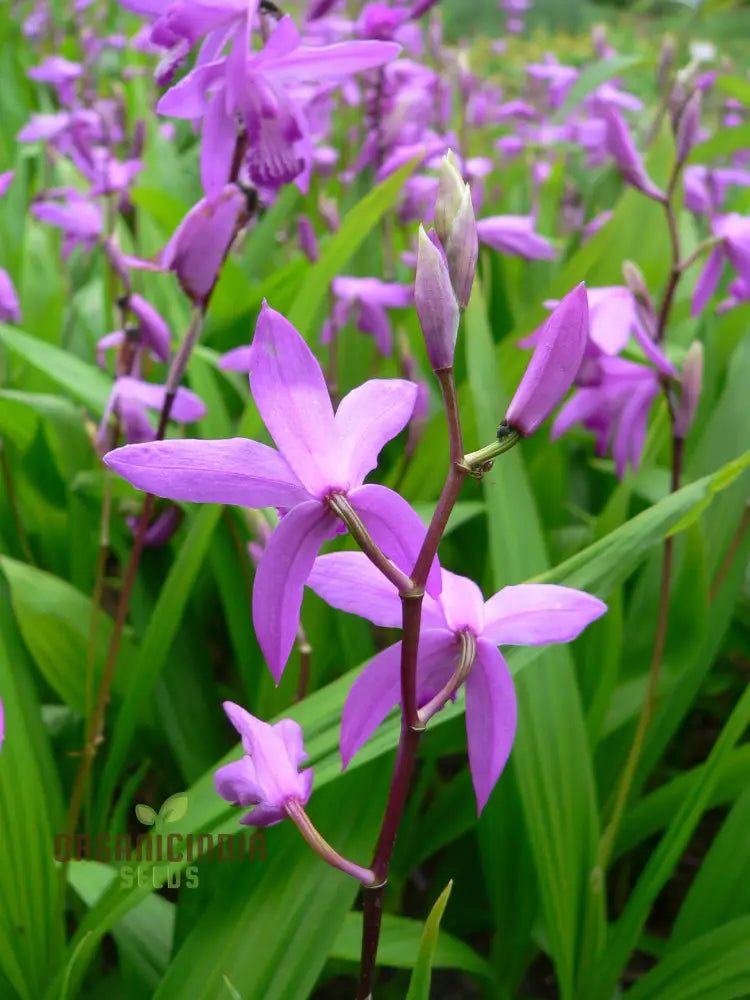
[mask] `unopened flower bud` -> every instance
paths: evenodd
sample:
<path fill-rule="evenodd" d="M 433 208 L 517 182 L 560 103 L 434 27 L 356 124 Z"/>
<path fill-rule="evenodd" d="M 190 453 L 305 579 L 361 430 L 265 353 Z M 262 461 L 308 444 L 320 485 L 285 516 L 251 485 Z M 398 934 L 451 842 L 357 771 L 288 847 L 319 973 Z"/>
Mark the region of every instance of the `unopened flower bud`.
<path fill-rule="evenodd" d="M 317 239 L 314 228 L 309 218 L 305 215 L 300 215 L 297 219 L 297 233 L 301 250 L 311 263 L 318 260 L 320 253 Z"/>
<path fill-rule="evenodd" d="M 699 341 L 694 341 L 686 356 L 682 371 L 680 395 L 676 410 L 674 425 L 674 433 L 676 438 L 685 438 L 690 430 L 697 408 L 702 386 L 703 368 L 703 347 Z"/>
<path fill-rule="evenodd" d="M 623 263 L 623 274 L 626 286 L 632 295 L 635 302 L 637 315 L 649 337 L 653 337 L 656 330 L 656 309 L 642 273 L 636 264 L 626 259 Z"/>
<path fill-rule="evenodd" d="M 657 79 L 659 90 L 662 94 L 665 91 L 674 62 L 676 49 L 674 38 L 668 35 L 663 41 L 658 60 Z"/>
<path fill-rule="evenodd" d="M 454 292 L 445 255 L 436 238 L 431 238 L 420 225 L 418 243 L 418 252 L 414 296 L 416 309 L 424 337 L 428 355 L 433 371 L 452 367 L 460 315 L 459 305 Z"/>
<path fill-rule="evenodd" d="M 678 122 L 676 134 L 676 145 L 677 159 L 679 163 L 684 163 L 696 142 L 700 126 L 701 104 L 701 92 L 697 89 L 688 100 L 684 106 Z"/>
<path fill-rule="evenodd" d="M 434 216 L 435 229 L 441 242 L 444 247 L 448 240 L 456 216 L 460 208 L 464 194 L 466 184 L 457 168 L 456 161 L 451 150 L 443 158 L 440 172 Z"/>
<path fill-rule="evenodd" d="M 467 184 L 450 234 L 444 247 L 453 289 L 460 307 L 465 310 L 470 298 L 478 259 L 478 235 L 470 188 Z"/>
<path fill-rule="evenodd" d="M 543 423 L 568 392 L 579 370 L 589 335 L 589 310 L 585 286 L 582 282 L 562 299 L 547 320 L 542 330 L 534 353 L 507 411 L 504 423 L 524 436 L 529 436 Z"/>

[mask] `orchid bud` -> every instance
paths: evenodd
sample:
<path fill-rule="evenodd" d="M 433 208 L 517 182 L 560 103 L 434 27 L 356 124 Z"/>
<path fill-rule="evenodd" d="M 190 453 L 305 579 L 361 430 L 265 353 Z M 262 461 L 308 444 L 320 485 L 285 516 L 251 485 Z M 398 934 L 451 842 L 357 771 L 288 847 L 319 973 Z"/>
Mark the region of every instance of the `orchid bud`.
<path fill-rule="evenodd" d="M 589 335 L 589 309 L 585 286 L 582 282 L 562 299 L 547 320 L 540 334 L 534 354 L 507 410 L 504 425 L 528 437 L 543 423 L 568 392 L 580 368 Z"/>
<path fill-rule="evenodd" d="M 677 405 L 674 423 L 674 433 L 676 438 L 685 438 L 690 429 L 696 412 L 702 386 L 703 368 L 703 347 L 699 341 L 694 341 L 689 350 L 685 359 L 682 371 L 680 397 Z"/>
<path fill-rule="evenodd" d="M 297 233 L 301 250 L 311 263 L 318 260 L 320 253 L 317 238 L 312 224 L 309 218 L 304 215 L 300 215 L 297 220 Z"/>
<path fill-rule="evenodd" d="M 465 309 L 469 300 L 473 283 L 478 255 L 478 237 L 470 186 L 463 180 L 457 168 L 454 155 L 450 152 L 443 158 L 435 208 L 435 229 L 444 249 L 453 288 L 460 307 Z"/>
<path fill-rule="evenodd" d="M 654 337 L 656 326 L 656 309 L 642 273 L 636 264 L 626 259 L 623 263 L 623 274 L 626 285 L 635 300 L 637 314 L 644 328 L 650 337 Z"/>
<path fill-rule="evenodd" d="M 663 42 L 660 52 L 658 61 L 657 78 L 658 86 L 661 93 L 665 91 L 670 73 L 673 67 L 674 63 L 676 48 L 673 36 L 666 36 Z"/>
<path fill-rule="evenodd" d="M 700 125 L 701 105 L 701 96 L 700 91 L 696 90 L 687 101 L 683 108 L 678 122 L 676 134 L 676 145 L 677 159 L 679 163 L 684 163 L 696 142 Z"/>
<path fill-rule="evenodd" d="M 416 309 L 424 337 L 428 355 L 433 370 L 452 368 L 460 315 L 459 305 L 454 292 L 446 258 L 433 231 L 430 237 L 420 225 L 418 241 L 418 251 L 414 295 Z"/>
<path fill-rule="evenodd" d="M 453 289 L 460 307 L 465 309 L 470 299 L 478 257 L 478 235 L 470 188 L 467 184 L 449 237 L 444 247 Z"/>
<path fill-rule="evenodd" d="M 461 206 L 466 184 L 457 168 L 456 161 L 451 150 L 442 159 L 434 216 L 435 229 L 443 246 L 447 243 L 456 216 Z"/>

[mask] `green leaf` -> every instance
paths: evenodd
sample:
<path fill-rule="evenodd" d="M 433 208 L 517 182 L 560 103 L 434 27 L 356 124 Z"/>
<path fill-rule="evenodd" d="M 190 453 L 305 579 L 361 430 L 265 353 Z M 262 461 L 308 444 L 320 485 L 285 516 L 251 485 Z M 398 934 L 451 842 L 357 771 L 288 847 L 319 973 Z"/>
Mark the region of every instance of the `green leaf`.
<path fill-rule="evenodd" d="M 346 264 L 380 220 L 395 204 L 401 195 L 404 183 L 411 175 L 419 162 L 418 157 L 403 166 L 370 192 L 352 209 L 348 212 L 335 236 L 325 245 L 317 262 L 309 268 L 288 315 L 288 319 L 306 339 L 311 335 L 317 314 L 328 294 L 331 283 L 335 276 L 342 273 Z"/>
<path fill-rule="evenodd" d="M 598 1000 L 609 1000 L 633 950 L 655 900 L 665 885 L 704 813 L 717 780 L 736 743 L 750 723 L 750 688 L 747 688 L 732 711 L 688 796 L 682 803 L 665 834 L 650 857 L 631 894 L 622 916 L 616 925 L 600 958 L 589 996 Z"/>
<path fill-rule="evenodd" d="M 695 146 L 691 152 L 687 163 L 706 164 L 715 159 L 728 156 L 738 151 L 747 149 L 750 145 L 750 125 L 742 125 L 735 128 L 720 129 L 708 140 Z"/>
<path fill-rule="evenodd" d="M 0 341 L 39 371 L 43 373 L 91 409 L 97 414 L 103 413 L 111 391 L 111 379 L 96 367 L 83 361 L 67 350 L 62 349 L 5 324 L 0 324 Z"/>
<path fill-rule="evenodd" d="M 387 914 L 383 916 L 378 951 L 378 966 L 413 969 L 417 961 L 424 928 L 420 921 Z M 432 968 L 456 969 L 486 979 L 492 979 L 492 971 L 487 962 L 463 941 L 443 931 L 439 936 L 432 960 Z M 347 914 L 329 954 L 329 958 L 358 963 L 360 959 L 362 928 L 362 916 L 359 911 Z"/>
<path fill-rule="evenodd" d="M 436 901 L 426 921 L 420 944 L 416 963 L 411 978 L 406 1000 L 429 1000 L 432 968 L 440 931 L 440 923 L 450 895 L 453 884 L 451 880 Z"/>
<path fill-rule="evenodd" d="M 9 584 L 12 604 L 20 632 L 42 675 L 64 702 L 83 716 L 87 704 L 86 683 L 86 666 L 89 656 L 91 601 L 65 581 L 40 569 L 0 555 L 0 567 Z M 97 679 L 101 674 L 113 626 L 112 621 L 105 612 L 99 611 L 94 654 L 91 690 L 95 692 Z M 132 656 L 132 649 L 126 636 L 122 643 L 121 654 L 125 663 Z"/>
<path fill-rule="evenodd" d="M 120 778 L 131 742 L 157 680 L 164 666 L 172 643 L 179 627 L 196 578 L 205 559 L 212 536 L 220 517 L 222 508 L 217 505 L 204 505 L 198 510 L 160 593 L 134 663 L 128 673 L 128 685 L 121 708 L 116 718 L 99 791 L 101 807 L 108 803 Z"/>
<path fill-rule="evenodd" d="M 65 828 L 60 788 L 47 733 L 44 729 L 31 675 L 32 668 L 13 620 L 4 581 L 0 581 L 0 686 L 5 716 L 5 738 L 0 755 L 0 873 L 0 968 L 12 988 L 14 997 L 33 1000 L 41 996 L 53 972 L 63 958 L 64 930 L 60 882 L 54 860 L 54 836 Z"/>
<path fill-rule="evenodd" d="M 165 823 L 175 823 L 182 819 L 186 814 L 188 807 L 188 796 L 184 793 L 178 793 L 169 797 L 162 805 L 159 811 L 159 819 Z"/>
<path fill-rule="evenodd" d="M 748 788 L 734 805 L 704 858 L 681 907 L 669 941 L 670 952 L 675 948 L 736 918 L 750 914 L 750 792 Z"/>
<path fill-rule="evenodd" d="M 665 957 L 658 965 L 644 976 L 626 995 L 627 1000 L 745 1000 L 750 990 L 750 916 L 746 916 L 714 929 Z"/>

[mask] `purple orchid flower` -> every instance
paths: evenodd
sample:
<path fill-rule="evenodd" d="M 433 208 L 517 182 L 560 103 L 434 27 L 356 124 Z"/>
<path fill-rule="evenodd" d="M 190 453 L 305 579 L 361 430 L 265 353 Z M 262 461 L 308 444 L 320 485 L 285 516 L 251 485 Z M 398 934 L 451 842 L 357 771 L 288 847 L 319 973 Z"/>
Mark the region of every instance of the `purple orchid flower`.
<path fill-rule="evenodd" d="M 244 825 L 262 827 L 275 825 L 287 817 L 286 804 L 293 800 L 303 806 L 308 802 L 312 790 L 313 772 L 311 768 L 300 772 L 299 767 L 309 758 L 303 747 L 303 733 L 298 723 L 290 719 L 284 719 L 273 725 L 264 722 L 234 703 L 226 701 L 223 707 L 233 726 L 241 736 L 244 755 L 241 759 L 219 768 L 215 774 L 215 789 L 221 797 L 235 805 L 255 807 L 239 821 Z"/>
<path fill-rule="evenodd" d="M 47 56 L 38 66 L 30 68 L 27 72 L 29 78 L 38 82 L 46 83 L 54 88 L 61 104 L 68 105 L 73 102 L 75 95 L 74 83 L 83 75 L 84 69 L 79 63 L 74 63 L 59 55 Z"/>
<path fill-rule="evenodd" d="M 713 234 L 721 241 L 711 252 L 697 281 L 694 291 L 691 311 L 693 316 L 699 315 L 715 291 L 720 278 L 724 260 L 728 260 L 738 273 L 738 281 L 734 283 L 732 298 L 736 302 L 750 297 L 742 293 L 750 287 L 750 216 L 742 216 L 736 213 L 731 213 L 723 216 L 716 216 L 712 221 Z"/>
<path fill-rule="evenodd" d="M 201 174 L 205 192 L 209 197 L 218 195 L 229 179 L 237 138 L 237 116 L 243 120 L 248 138 L 247 167 L 253 183 L 273 190 L 294 180 L 306 192 L 312 155 L 312 145 L 304 112 L 290 92 L 290 83 L 340 81 L 353 74 L 380 66 L 397 56 L 401 47 L 389 42 L 344 42 L 327 46 L 302 46 L 299 33 L 290 16 L 285 16 L 279 21 L 263 49 L 257 53 L 213 61 L 200 65 L 164 95 L 158 105 L 160 113 L 187 119 L 203 119 L 203 140 L 201 150 Z"/>
<path fill-rule="evenodd" d="M 534 220 L 532 216 L 512 215 L 498 215 L 479 220 L 476 225 L 478 238 L 480 242 L 503 254 L 523 257 L 528 260 L 551 260 L 556 258 L 557 252 L 551 242 L 534 231 Z"/>
<path fill-rule="evenodd" d="M 334 413 L 322 369 L 307 345 L 290 323 L 264 303 L 258 321 L 250 355 L 250 384 L 255 403 L 279 451 L 258 442 L 240 438 L 223 441 L 179 440 L 123 447 L 107 454 L 103 461 L 136 487 L 169 499 L 256 507 L 275 506 L 284 512 L 259 565 L 254 584 L 253 619 L 258 640 L 274 677 L 278 683 L 293 645 L 298 626 L 304 584 L 322 544 L 339 533 L 342 524 L 327 500 L 333 495 L 345 496 L 378 546 L 401 570 L 411 573 L 425 530 L 420 518 L 396 492 L 377 484 L 363 485 L 385 443 L 401 431 L 413 413 L 418 386 L 402 380 L 370 380 L 346 395 Z M 439 590 L 439 569 L 435 561 L 428 580 L 429 592 Z"/>
<path fill-rule="evenodd" d="M 574 395 L 562 408 L 553 424 L 551 436 L 554 441 L 576 423 L 595 433 L 597 454 L 604 457 L 611 447 L 618 478 L 623 479 L 629 463 L 637 472 L 645 440 L 649 415 L 653 403 L 660 393 L 662 377 L 675 378 L 677 373 L 673 365 L 662 355 L 656 345 L 652 343 L 651 356 L 662 358 L 658 370 L 621 358 L 602 354 L 597 358 L 588 358 L 582 367 L 576 380 L 579 387 Z"/>
<path fill-rule="evenodd" d="M 443 570 L 440 598 L 424 598 L 417 670 L 418 705 L 425 707 L 449 683 L 458 665 L 461 632 L 468 632 L 476 641 L 476 657 L 466 682 L 466 721 L 469 761 L 480 814 L 510 754 L 516 726 L 516 702 L 512 679 L 498 645 L 537 645 L 574 640 L 586 626 L 606 612 L 606 604 L 589 594 L 562 586 L 531 584 L 505 587 L 486 602 L 474 581 Z M 361 553 L 343 552 L 318 557 L 307 584 L 331 606 L 360 616 L 380 626 L 392 628 L 401 626 L 401 603 L 395 590 Z M 341 754 L 344 767 L 400 700 L 400 641 L 375 656 L 354 681 L 344 708 L 341 733 Z"/>
<path fill-rule="evenodd" d="M 6 270 L 0 267 L 0 321 L 16 323 L 20 322 L 20 307 L 17 293 L 10 276 Z M 0 173 L 0 197 L 4 196 L 8 190 L 14 178 L 14 171 L 10 170 Z"/>
<path fill-rule="evenodd" d="M 685 169 L 683 177 L 686 208 L 697 214 L 705 214 L 721 210 L 729 187 L 734 185 L 746 187 L 750 185 L 750 172 L 741 168 L 727 167 L 710 168 L 702 165 L 692 165 Z"/>

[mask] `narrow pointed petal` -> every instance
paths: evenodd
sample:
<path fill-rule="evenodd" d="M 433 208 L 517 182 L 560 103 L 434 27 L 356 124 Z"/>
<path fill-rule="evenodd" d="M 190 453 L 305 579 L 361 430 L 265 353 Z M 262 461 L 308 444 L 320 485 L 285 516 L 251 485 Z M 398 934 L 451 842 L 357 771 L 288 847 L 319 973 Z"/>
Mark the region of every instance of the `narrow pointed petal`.
<path fill-rule="evenodd" d="M 257 569 L 253 592 L 253 623 L 259 643 L 276 683 L 280 681 L 296 637 L 304 587 L 321 545 L 337 533 L 337 519 L 325 505 L 317 501 L 308 501 L 297 506 L 284 515 L 271 536 Z"/>
<path fill-rule="evenodd" d="M 408 575 L 412 572 L 426 533 L 426 528 L 419 516 L 399 494 L 381 485 L 369 484 L 349 492 L 348 498 L 376 543 L 396 566 Z M 440 567 L 436 556 L 433 562 L 427 581 L 426 590 L 432 597 L 437 597 L 441 590 Z"/>
<path fill-rule="evenodd" d="M 570 388 L 581 364 L 589 335 L 589 313 L 585 286 L 581 283 L 563 298 L 546 322 L 531 360 L 506 413 L 506 422 L 525 436 L 532 434 L 562 400 Z"/>
<path fill-rule="evenodd" d="M 291 507 L 310 498 L 281 455 L 269 446 L 243 438 L 224 440 L 172 440 L 124 446 L 108 453 L 103 460 L 112 469 L 137 488 L 168 499 L 185 501 L 218 503 L 252 507 L 278 506 Z"/>
<path fill-rule="evenodd" d="M 233 115 L 227 113 L 224 90 L 219 90 L 211 98 L 204 115 L 201 148 L 201 178 L 204 190 L 209 199 L 219 198 L 230 178 L 231 168 L 237 136 L 237 124 Z"/>
<path fill-rule="evenodd" d="M 318 557 L 306 584 L 332 607 L 364 618 L 381 627 L 400 628 L 402 621 L 402 606 L 397 590 L 362 552 L 337 552 Z"/>
<path fill-rule="evenodd" d="M 364 618 L 379 626 L 400 628 L 402 623 L 402 603 L 395 588 L 362 552 L 348 551 L 319 556 L 307 581 L 307 585 L 332 607 Z M 422 626 L 427 629 L 448 627 L 440 604 L 425 594 L 422 612 Z"/>
<path fill-rule="evenodd" d="M 710 254 L 695 285 L 691 306 L 691 314 L 694 318 L 700 314 L 715 291 L 721 275 L 723 260 L 723 253 L 721 247 L 716 247 Z"/>
<path fill-rule="evenodd" d="M 397 57 L 401 50 L 401 46 L 392 42 L 364 40 L 343 42 L 324 46 L 301 46 L 289 54 L 273 61 L 272 70 L 274 77 L 280 81 L 302 81 L 317 82 L 334 81 L 381 66 Z"/>
<path fill-rule="evenodd" d="M 599 599 L 576 589 L 550 584 L 523 584 L 503 588 L 486 602 L 483 639 L 496 645 L 540 645 L 556 642 L 567 642 L 575 639 L 586 626 L 606 612 L 607 606 Z"/>
<path fill-rule="evenodd" d="M 219 368 L 223 370 L 235 371 L 249 374 L 251 362 L 251 346 L 240 346 L 225 353 L 220 359 L 218 363 Z"/>
<path fill-rule="evenodd" d="M 443 569 L 440 602 L 444 610 L 446 622 L 449 628 L 456 632 L 468 627 L 474 634 L 481 635 L 484 627 L 484 598 L 477 584 L 469 578 L 452 573 Z"/>
<path fill-rule="evenodd" d="M 416 383 L 398 379 L 374 379 L 366 382 L 349 392 L 341 401 L 336 412 L 335 421 L 339 433 L 340 447 L 340 466 L 348 468 L 347 487 L 353 488 L 361 485 L 368 473 L 377 466 L 378 456 L 382 448 L 404 428 L 412 415 L 418 392 Z"/>
<path fill-rule="evenodd" d="M 263 304 L 252 345 L 250 383 L 252 394 L 262 418 L 277 446 L 304 485 L 312 494 L 321 494 L 336 486 L 346 488 L 346 471 L 340 459 L 339 436 L 325 379 L 319 363 L 295 328 L 281 314 Z"/>
<path fill-rule="evenodd" d="M 513 682 L 505 660 L 496 648 L 480 639 L 477 644 L 475 663 L 466 683 L 466 721 L 469 762 L 477 801 L 477 814 L 481 813 L 509 757 L 516 729 L 517 709 Z"/>
<path fill-rule="evenodd" d="M 391 710 L 399 704 L 401 695 L 400 674 L 402 643 L 398 642 L 375 656 L 360 673 L 349 692 L 342 716 L 340 747 L 343 767 L 347 766 L 354 755 L 372 735 Z M 417 693 L 421 702 L 427 702 L 448 679 L 456 657 L 455 636 L 448 630 L 425 630 L 420 637 L 418 675 L 418 684 L 423 687 L 423 677 L 428 677 L 428 688 Z"/>

